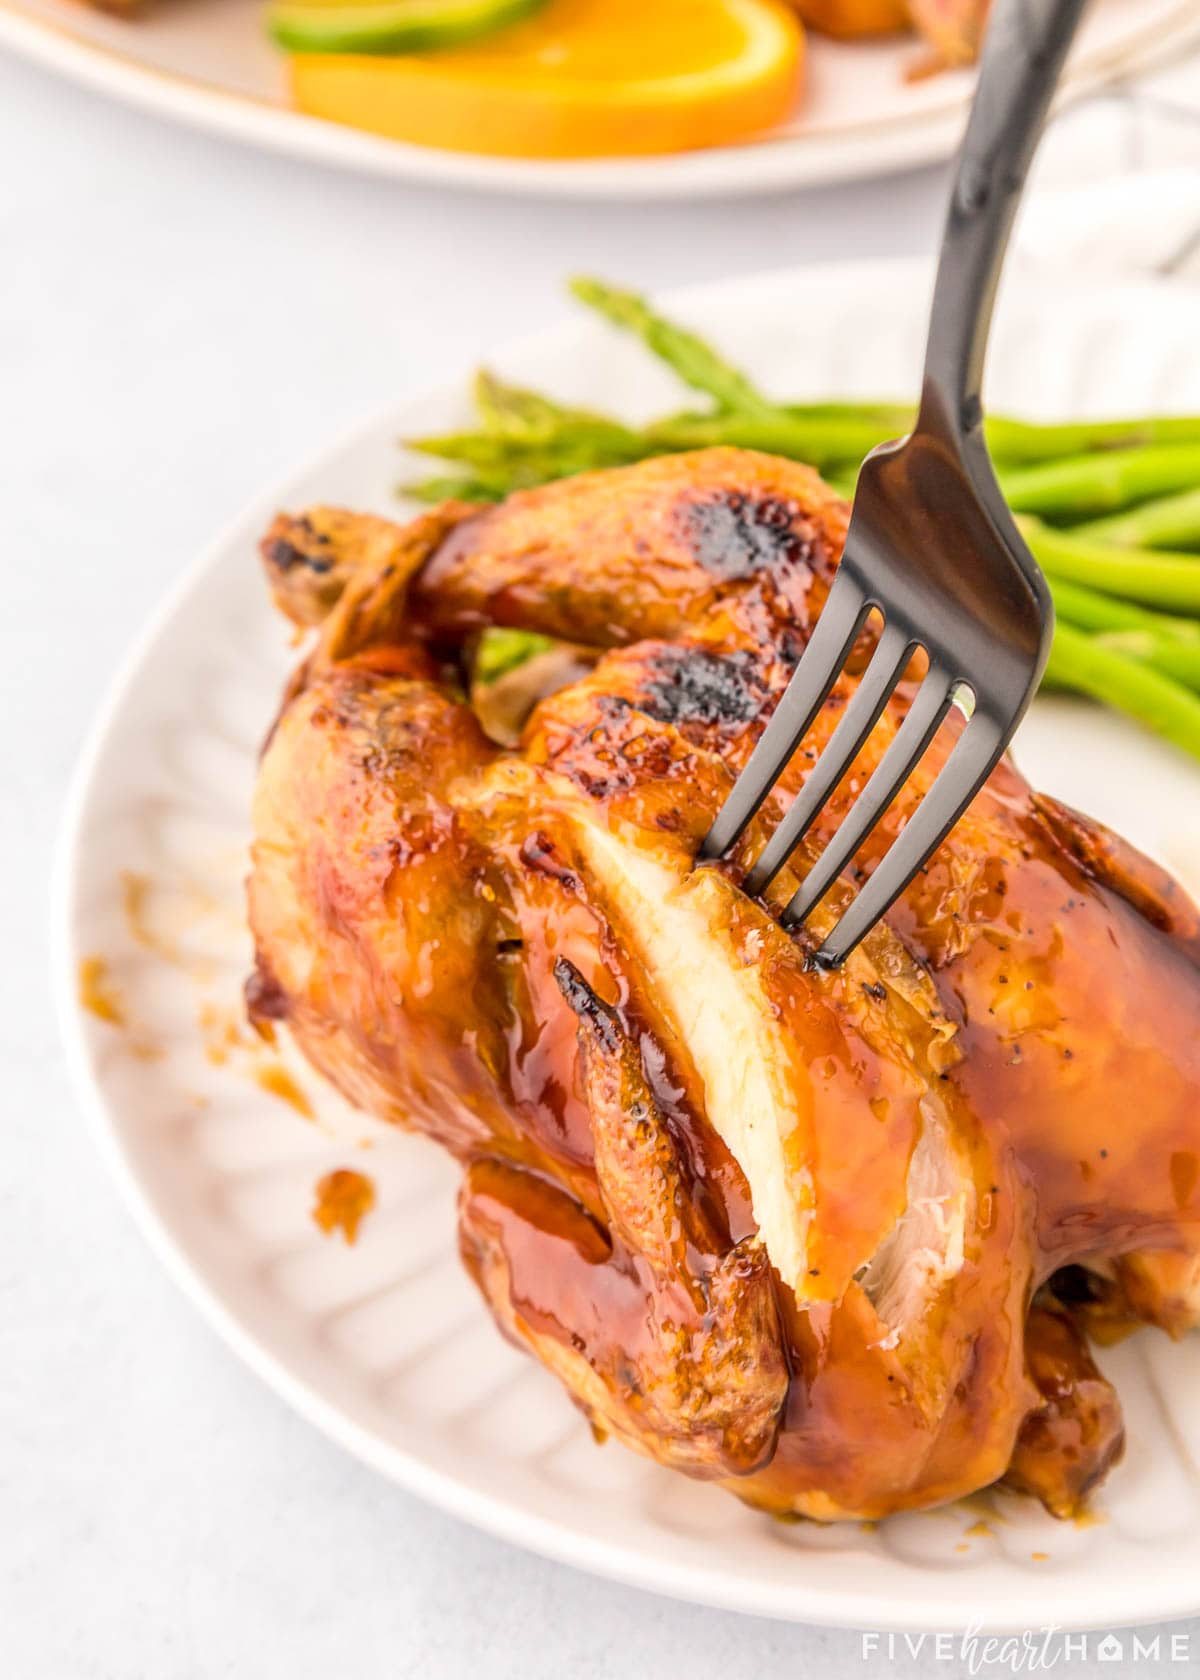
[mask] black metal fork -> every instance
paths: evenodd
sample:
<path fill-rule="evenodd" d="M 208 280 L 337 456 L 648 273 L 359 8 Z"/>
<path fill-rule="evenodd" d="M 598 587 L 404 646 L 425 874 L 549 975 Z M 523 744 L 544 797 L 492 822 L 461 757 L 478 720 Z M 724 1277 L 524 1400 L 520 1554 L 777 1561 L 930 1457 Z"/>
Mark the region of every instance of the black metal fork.
<path fill-rule="evenodd" d="M 882 916 L 950 831 L 1003 754 L 1040 681 L 1050 647 L 1054 615 L 1045 581 L 1007 511 L 986 450 L 981 395 L 983 364 L 997 286 L 1015 212 L 1060 72 L 1087 0 L 994 0 L 975 98 L 956 168 L 934 293 L 918 419 L 911 437 L 875 450 L 860 471 L 845 552 L 816 628 L 778 707 L 704 843 L 703 856 L 722 857 L 741 835 L 813 723 L 873 609 L 884 621 L 873 655 L 832 736 L 744 884 L 750 893 L 761 894 L 780 871 L 859 752 L 918 649 L 928 654 L 928 672 L 876 770 L 784 911 L 785 925 L 801 924 L 851 862 L 931 743 L 950 707 L 958 700 L 970 719 L 917 809 L 823 943 L 817 960 L 836 967 Z"/>

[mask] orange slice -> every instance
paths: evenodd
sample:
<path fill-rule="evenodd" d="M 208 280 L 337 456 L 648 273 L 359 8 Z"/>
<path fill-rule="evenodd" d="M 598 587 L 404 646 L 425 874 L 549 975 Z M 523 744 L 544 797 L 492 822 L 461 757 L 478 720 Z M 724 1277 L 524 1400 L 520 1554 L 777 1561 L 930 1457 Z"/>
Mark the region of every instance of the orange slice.
<path fill-rule="evenodd" d="M 790 113 L 802 82 L 804 32 L 793 14 L 776 0 L 551 0 L 537 15 L 470 45 L 417 55 L 393 56 L 301 54 L 290 61 L 294 102 L 309 114 L 424 146 L 502 156 L 560 158 L 662 153 L 730 143 L 769 128 Z"/>
<path fill-rule="evenodd" d="M 908 31 L 912 27 L 908 0 L 791 0 L 803 22 L 816 29 L 839 38 L 851 38 Z"/>

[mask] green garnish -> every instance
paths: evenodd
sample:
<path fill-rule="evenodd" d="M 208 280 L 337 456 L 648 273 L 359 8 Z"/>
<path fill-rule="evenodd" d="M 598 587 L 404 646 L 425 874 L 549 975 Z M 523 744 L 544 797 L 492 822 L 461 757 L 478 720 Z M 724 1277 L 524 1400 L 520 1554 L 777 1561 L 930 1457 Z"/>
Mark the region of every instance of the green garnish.
<path fill-rule="evenodd" d="M 295 53 L 336 53 L 403 54 L 442 49 L 472 41 L 512 24 L 540 9 L 545 0 L 275 0 L 267 14 L 267 30 L 279 45 Z"/>
<path fill-rule="evenodd" d="M 547 651 L 555 645 L 552 639 L 541 634 L 518 630 L 490 627 L 483 632 L 476 648 L 472 665 L 472 674 L 475 682 L 487 686 L 534 657 Z"/>

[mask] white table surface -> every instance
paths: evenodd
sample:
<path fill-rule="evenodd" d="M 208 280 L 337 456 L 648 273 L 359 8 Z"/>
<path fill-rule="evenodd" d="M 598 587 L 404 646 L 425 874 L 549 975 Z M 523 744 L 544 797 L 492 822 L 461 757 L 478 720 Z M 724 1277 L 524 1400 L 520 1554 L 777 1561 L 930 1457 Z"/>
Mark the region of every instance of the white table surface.
<path fill-rule="evenodd" d="M 526 1555 L 427 1508 L 350 1460 L 292 1415 L 220 1346 L 154 1262 L 115 1195 L 68 1092 L 48 997 L 45 930 L 49 867 L 66 781 L 98 701 L 139 625 L 189 557 L 265 481 L 394 393 L 469 367 L 496 342 L 561 315 L 560 276 L 582 268 L 650 288 L 798 261 L 927 250 L 940 222 L 939 172 L 792 199 L 690 207 L 564 207 L 446 196 L 320 172 L 225 146 L 114 107 L 18 63 L 0 59 L 0 527 L 4 559 L 0 665 L 5 787 L 0 810 L 0 1044 L 4 1073 L 0 1154 L 0 1677 L 4 1680 L 340 1679 L 687 1675 L 688 1680 L 756 1680 L 768 1676 L 966 1673 L 961 1661 L 863 1659 L 859 1636 L 744 1619 L 620 1589 Z M 1180 1674 L 1165 1650 L 1137 1674 Z M 1200 1622 L 1189 1624 L 1190 1663 L 1200 1666 Z M 1091 1656 L 1063 1672 L 1112 1674 Z"/>

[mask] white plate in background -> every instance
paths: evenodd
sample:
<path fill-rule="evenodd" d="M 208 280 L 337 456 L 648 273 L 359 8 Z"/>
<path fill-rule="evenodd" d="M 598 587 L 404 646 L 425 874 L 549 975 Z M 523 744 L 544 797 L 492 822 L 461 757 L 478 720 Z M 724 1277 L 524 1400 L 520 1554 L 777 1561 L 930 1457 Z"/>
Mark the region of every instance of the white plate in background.
<path fill-rule="evenodd" d="M 808 89 L 796 118 L 785 129 L 745 144 L 646 159 L 546 161 L 501 159 L 456 154 L 403 144 L 316 119 L 288 108 L 282 56 L 264 35 L 262 0 L 145 0 L 136 19 L 114 17 L 77 0 L 0 0 L 0 43 L 97 90 L 186 124 L 305 159 L 390 177 L 480 190 L 568 198 L 650 199 L 739 195 L 879 175 L 946 158 L 957 143 L 973 81 L 966 71 L 910 81 L 906 74 L 921 52 L 911 40 L 840 44 L 810 34 Z M 1064 91 L 1081 93 L 1146 64 L 1170 61 L 1200 39 L 1197 0 L 1095 0 Z"/>
<path fill-rule="evenodd" d="M 350 1111 L 295 1059 L 229 1041 L 250 954 L 241 905 L 254 759 L 293 655 L 287 627 L 268 605 L 254 550 L 274 510 L 319 501 L 394 512 L 398 435 L 451 427 L 470 418 L 466 380 L 401 402 L 265 496 L 195 563 L 133 653 L 98 723 L 71 801 L 56 895 L 55 955 L 64 1032 L 77 1088 L 142 1227 L 183 1286 L 242 1357 L 296 1409 L 366 1462 L 457 1515 L 543 1554 L 652 1590 L 738 1610 L 843 1626 L 937 1628 L 1112 1625 L 1200 1612 L 1200 1336 L 1178 1347 L 1150 1332 L 1100 1355 L 1125 1405 L 1130 1445 L 1087 1526 L 1055 1523 L 1030 1501 L 1001 1496 L 985 1514 L 959 1506 L 863 1526 L 784 1525 L 611 1444 L 601 1448 L 551 1376 L 503 1341 L 456 1259 L 453 1164 L 431 1144 L 392 1132 Z M 777 393 L 800 397 L 900 395 L 915 388 L 928 291 L 924 266 L 879 264 L 770 275 L 687 291 L 664 301 Z M 1200 352 L 1193 296 L 1161 284 L 1025 289 L 1014 283 L 997 319 L 990 386 L 994 405 L 1038 417 L 1200 408 Z M 1017 758 L 1038 785 L 1101 817 L 1200 888 L 1200 767 L 1123 720 L 1079 701 L 1038 701 L 1018 737 Z M 499 372 L 578 402 L 639 416 L 679 406 L 678 387 L 639 347 L 586 319 L 496 354 Z M 353 1249 L 319 1234 L 309 1218 L 315 1178 L 335 1166 L 357 1167 L 374 1179 L 380 1200 Z M 118 1029 L 77 1008 L 79 962 L 100 956 L 127 1023 Z M 315 1125 L 263 1086 L 286 1065 L 316 1111 Z M 132 922 L 124 875 L 145 882 Z"/>

